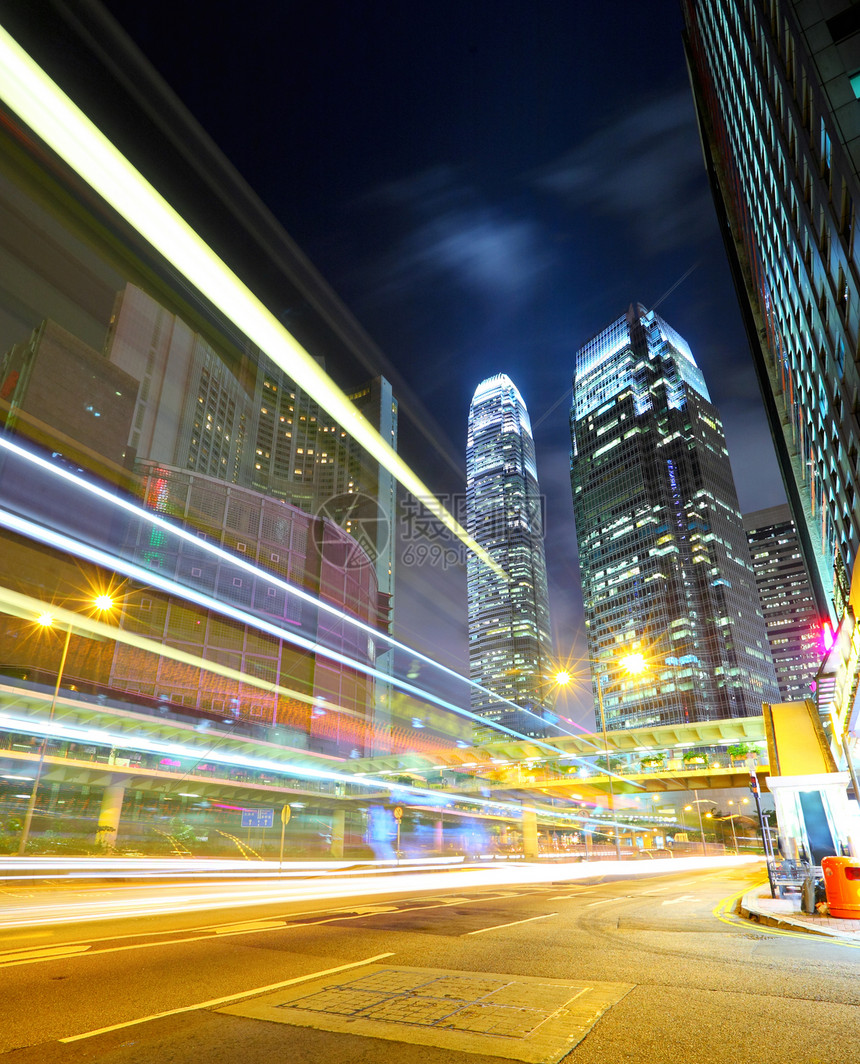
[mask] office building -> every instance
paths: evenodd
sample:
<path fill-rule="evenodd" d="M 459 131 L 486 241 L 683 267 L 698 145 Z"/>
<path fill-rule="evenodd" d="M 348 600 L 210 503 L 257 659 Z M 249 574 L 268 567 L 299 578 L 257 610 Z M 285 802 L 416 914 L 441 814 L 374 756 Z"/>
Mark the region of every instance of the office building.
<path fill-rule="evenodd" d="M 39 324 L 25 342 L 14 344 L 0 358 L 0 422 L 8 433 L 17 433 L 75 467 L 82 466 L 95 470 L 113 481 L 126 481 L 135 456 L 128 444 L 139 380 L 106 362 L 102 354 L 49 318 Z"/>
<path fill-rule="evenodd" d="M 43 144 L 10 112 L 4 111 L 0 197 L 5 263 L 0 283 L 0 421 L 8 448 L 0 455 L 2 572 L 6 586 L 37 601 L 87 609 L 89 587 L 104 578 L 120 586 L 122 576 L 106 574 L 112 557 L 126 572 L 159 559 L 172 572 L 191 548 L 169 547 L 161 530 L 133 544 L 128 520 L 103 497 L 99 504 L 42 468 L 37 481 L 32 464 L 8 450 L 21 444 L 52 464 L 122 498 L 135 497 L 172 522 L 244 559 L 253 554 L 259 573 L 215 576 L 225 613 L 250 605 L 289 634 L 302 632 L 295 617 L 278 615 L 282 588 L 265 576 L 298 585 L 371 628 L 370 633 L 339 620 L 331 633 L 326 614 L 311 622 L 307 605 L 302 620 L 309 641 L 383 671 L 388 658 L 371 632 L 388 626 L 394 563 L 373 549 L 385 523 L 331 504 L 322 461 L 317 464 L 318 491 L 302 504 L 257 482 L 256 451 L 262 448 L 262 380 L 281 371 L 237 327 L 223 307 L 213 304 L 102 202 L 94 209 L 86 179 L 57 160 L 46 170 Z M 253 264 L 242 277 L 275 306 L 302 305 L 301 340 L 319 359 L 334 362 L 367 420 L 381 426 L 386 441 L 396 445 L 396 403 L 382 378 L 357 386 L 382 359 L 328 286 L 147 67 L 102 25 L 110 44 L 89 52 L 95 25 L 77 35 L 52 24 L 61 39 L 67 91 L 76 98 L 75 71 L 83 72 L 103 110 L 91 120 L 109 136 L 127 131 L 121 150 L 134 152 L 139 122 L 153 133 L 135 164 L 182 205 L 192 204 L 212 246 L 235 265 L 240 244 Z M 211 565 L 197 564 L 186 585 L 136 596 L 140 581 L 128 576 L 121 595 L 151 601 L 146 636 L 167 648 L 161 662 L 150 655 L 145 669 L 126 668 L 127 650 L 73 635 L 65 667 L 68 677 L 133 695 L 217 714 L 226 706 L 237 719 L 260 724 L 285 723 L 285 703 L 234 677 L 213 693 L 212 675 L 198 665 L 179 669 L 169 652 L 174 643 L 195 644 L 236 671 L 270 683 L 280 663 L 285 686 L 335 707 L 311 715 L 306 733 L 309 744 L 330 743 L 344 752 L 389 750 L 389 740 L 406 744 L 395 720 L 373 710 L 390 685 L 320 653 L 291 675 L 287 636 L 277 650 L 250 625 L 197 608 L 193 596 L 211 575 Z M 371 497 L 376 489 L 394 525 L 394 482 L 388 473 L 361 462 L 355 442 L 339 430 L 333 489 L 350 497 Z M 4 611 L 0 623 L 3 662 L 26 670 L 57 667 L 55 639 L 33 639 L 26 619 Z M 133 70 L 134 102 L 112 81 L 118 70 Z M 187 148 L 187 164 L 175 171 L 167 142 Z M 302 414 L 315 404 L 293 386 Z M 308 474 L 296 464 L 290 472 L 296 483 Z M 334 422 L 325 414 L 326 436 L 335 434 Z M 387 587 L 380 592 L 376 572 L 384 572 Z"/>
<path fill-rule="evenodd" d="M 767 629 L 772 658 L 782 701 L 802 700 L 810 697 L 822 655 L 822 631 L 794 524 L 787 504 L 745 514 L 743 518 L 761 606 Z"/>
<path fill-rule="evenodd" d="M 552 645 L 550 634 L 542 508 L 536 468 L 534 443 L 527 408 L 517 388 L 505 374 L 499 374 L 483 381 L 476 390 L 471 403 L 468 422 L 466 515 L 468 531 L 504 570 L 504 579 L 473 555 L 468 558 L 467 569 L 470 675 L 480 689 L 472 689 L 472 711 L 505 726 L 530 735 L 546 734 L 551 729 Z"/>
<path fill-rule="evenodd" d="M 860 7 L 845 0 L 825 4 L 767 0 L 685 0 L 686 40 L 692 84 L 709 178 L 791 509 L 820 615 L 839 624 L 846 618 L 860 537 L 858 461 L 860 454 L 860 375 L 857 363 L 860 340 L 860 271 L 856 233 L 860 155 Z M 857 681 L 857 653 L 842 654 L 830 685 L 819 685 L 819 709 L 845 729 Z"/>
<path fill-rule="evenodd" d="M 586 344 L 577 353 L 571 421 L 571 480 L 595 702 L 599 706 L 597 683 L 601 683 L 607 728 L 680 723 L 760 714 L 762 702 L 777 698 L 776 683 L 720 419 L 689 346 L 663 319 L 641 306 L 634 306 Z M 649 667 L 637 678 L 626 677 L 621 660 L 632 652 L 644 653 Z"/>
<path fill-rule="evenodd" d="M 360 543 L 364 557 L 373 558 L 380 594 L 390 603 L 394 593 L 394 552 L 393 535 L 396 513 L 395 481 L 391 473 L 374 460 L 327 413 L 271 363 L 257 377 L 255 397 L 254 457 L 251 478 L 254 487 L 305 510 L 331 519 L 346 529 Z M 394 450 L 397 446 L 397 405 L 390 383 L 383 377 L 377 377 L 348 395 Z"/>

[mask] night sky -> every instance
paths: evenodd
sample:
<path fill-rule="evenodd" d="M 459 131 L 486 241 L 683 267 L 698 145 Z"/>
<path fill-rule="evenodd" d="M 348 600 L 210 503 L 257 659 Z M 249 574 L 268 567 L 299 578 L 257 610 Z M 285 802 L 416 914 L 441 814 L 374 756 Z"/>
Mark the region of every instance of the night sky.
<path fill-rule="evenodd" d="M 602 4 L 572 0 L 389 2 L 357 0 L 235 4 L 208 9 L 187 0 L 112 0 L 106 4 L 383 350 L 404 414 L 400 449 L 439 494 L 463 492 L 467 411 L 476 384 L 491 373 L 508 372 L 526 400 L 535 430 L 540 485 L 547 498 L 547 549 L 554 634 L 559 655 L 586 654 L 568 474 L 568 399 L 576 349 L 636 301 L 655 307 L 690 342 L 724 422 L 742 510 L 774 505 L 784 497 L 705 177 L 683 51 L 680 6 L 672 0 Z M 398 604 L 400 634 L 462 667 L 465 663 L 465 583 L 462 570 L 426 571 L 405 573 Z M 409 424 L 420 419 L 438 444 L 435 455 Z M 583 690 L 570 711 L 585 717 L 592 699 Z M 444 608 L 434 597 L 446 579 L 451 592 Z"/>

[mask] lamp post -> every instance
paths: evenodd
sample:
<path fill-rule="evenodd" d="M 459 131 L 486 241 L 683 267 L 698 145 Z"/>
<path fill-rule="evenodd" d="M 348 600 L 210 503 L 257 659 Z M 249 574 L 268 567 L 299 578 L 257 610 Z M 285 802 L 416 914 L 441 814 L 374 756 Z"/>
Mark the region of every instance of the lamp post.
<path fill-rule="evenodd" d="M 26 809 L 17 852 L 17 856 L 24 856 L 28 840 L 37 799 L 38 790 L 43 770 L 49 735 L 46 731 L 39 748 L 39 754 L 31 792 Z M 73 630 L 73 626 L 69 623 L 66 627 L 64 642 L 48 714 L 48 724 L 53 720 L 59 691 L 61 685 Z M 92 604 L 101 612 L 109 611 L 114 606 L 111 596 L 102 594 L 95 597 Z M 49 612 L 45 612 L 36 619 L 36 623 L 43 628 L 51 628 L 54 624 L 54 616 Z"/>
<path fill-rule="evenodd" d="M 732 824 L 733 836 L 735 840 L 735 847 L 736 853 L 739 852 L 735 830 L 734 819 L 743 815 L 740 810 L 736 813 L 729 814 Z M 749 798 L 743 798 L 736 803 L 733 799 L 728 799 L 728 805 L 733 805 L 737 804 L 739 806 L 749 804 Z"/>
<path fill-rule="evenodd" d="M 609 810 L 612 815 L 616 855 L 620 861 L 621 851 L 619 826 L 615 812 L 615 800 L 613 776 L 610 766 L 610 756 L 603 698 L 603 672 L 597 676 L 598 705 L 608 785 L 608 796 Z M 642 653 L 630 653 L 619 659 L 619 663 L 629 675 L 635 675 L 646 669 L 646 662 Z M 571 682 L 572 676 L 565 668 L 555 674 L 554 681 L 561 686 L 565 686 Z M 598 665 L 607 665 L 607 660 L 594 659 L 590 663 Z"/>
<path fill-rule="evenodd" d="M 698 818 L 701 836 L 701 842 L 703 855 L 707 856 L 707 849 L 700 805 L 703 804 L 712 804 L 716 806 L 719 803 L 706 799 L 698 799 L 698 792 L 694 788 L 693 792 L 696 797 L 692 803 L 684 807 L 684 811 L 691 811 L 694 805 L 695 805 Z"/>
<path fill-rule="evenodd" d="M 616 855 L 617 859 L 621 860 L 621 852 L 619 832 L 619 827 L 615 813 L 614 790 L 613 779 L 610 767 L 610 759 L 602 690 L 603 682 L 603 677 L 601 673 L 597 678 L 597 684 L 599 711 L 600 716 L 608 785 L 608 792 L 609 810 L 613 818 L 614 834 Z"/>

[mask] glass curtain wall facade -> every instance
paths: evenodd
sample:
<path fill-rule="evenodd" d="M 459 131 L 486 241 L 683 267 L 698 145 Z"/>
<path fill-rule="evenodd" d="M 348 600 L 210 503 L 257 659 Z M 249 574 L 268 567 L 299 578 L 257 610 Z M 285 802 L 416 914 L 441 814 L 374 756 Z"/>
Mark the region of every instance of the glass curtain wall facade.
<path fill-rule="evenodd" d="M 822 663 L 816 694 L 819 711 L 837 746 L 860 733 L 856 695 L 860 673 L 860 644 L 853 634 L 860 598 L 857 556 L 860 543 L 860 371 L 860 250 L 856 241 L 857 206 L 860 201 L 860 7 L 845 0 L 825 4 L 770 0 L 684 0 L 688 62 L 708 175 L 785 486 L 821 618 L 829 617 L 837 628 L 836 644 Z"/>
<path fill-rule="evenodd" d="M 778 696 L 775 678 L 720 419 L 688 344 L 663 319 L 641 306 L 633 306 L 577 352 L 571 420 L 571 481 L 595 702 L 599 706 L 597 685 L 601 683 L 607 728 L 620 728 L 760 715 L 762 703 Z M 620 659 L 632 652 L 644 653 L 649 666 L 639 677 L 626 679 Z"/>
<path fill-rule="evenodd" d="M 6 5 L 0 28 L 0 705 L 0 820 L 8 826 L 0 847 L 51 847 L 54 834 L 81 852 L 110 843 L 150 853 L 169 852 L 172 819 L 200 826 L 186 835 L 195 855 L 228 853 L 244 812 L 296 802 L 296 820 L 315 853 L 323 844 L 318 822 L 342 818 L 330 845 L 343 847 L 343 818 L 352 819 L 360 842 L 362 814 L 342 804 L 353 793 L 387 794 L 384 780 L 366 781 L 356 767 L 364 756 L 463 747 L 471 736 L 466 680 L 416 653 L 439 692 L 416 685 L 396 656 L 388 630 L 392 586 L 395 476 L 421 501 L 430 492 L 396 455 L 397 408 L 376 347 L 238 175 L 96 4 Z M 285 307 L 299 307 L 289 332 L 280 322 Z M 274 837 L 263 824 L 258 845 L 268 854 Z M 362 495 L 376 505 L 370 513 L 351 504 Z M 31 796 L 32 826 L 21 828 Z"/>
<path fill-rule="evenodd" d="M 857 70 L 860 66 L 860 8 L 845 1 L 826 5 L 756 0 L 685 0 L 686 36 L 691 77 L 708 172 L 791 509 L 809 569 L 818 610 L 838 621 L 847 600 L 860 537 L 858 458 L 860 454 L 860 377 L 857 366 L 860 336 L 860 251 L 855 240 L 856 207 L 860 200 L 860 137 Z"/>
<path fill-rule="evenodd" d="M 472 688 L 472 711 L 527 735 L 544 735 L 550 727 L 552 653 L 541 500 L 537 476 L 534 443 L 527 408 L 517 388 L 506 375 L 500 374 L 484 380 L 475 391 L 468 414 L 466 528 L 506 573 L 505 580 L 472 554 L 467 564 L 470 673 L 480 689 Z"/>
<path fill-rule="evenodd" d="M 788 506 L 784 505 L 744 514 L 744 523 L 781 698 L 784 702 L 810 698 L 823 650 L 821 628 L 794 524 Z"/>

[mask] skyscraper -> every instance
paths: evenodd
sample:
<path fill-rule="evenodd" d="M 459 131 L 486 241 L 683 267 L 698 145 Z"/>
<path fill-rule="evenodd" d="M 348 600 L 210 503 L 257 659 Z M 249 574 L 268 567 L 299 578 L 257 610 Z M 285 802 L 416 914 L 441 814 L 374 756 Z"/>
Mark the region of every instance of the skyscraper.
<path fill-rule="evenodd" d="M 810 698 L 811 687 L 820 663 L 822 642 L 819 619 L 805 567 L 801 555 L 799 542 L 788 506 L 782 505 L 746 514 L 743 519 L 781 697 L 784 702 Z"/>
<path fill-rule="evenodd" d="M 860 249 L 856 237 L 860 184 L 860 137 L 857 123 L 860 94 L 860 6 L 847 0 L 813 3 L 782 0 L 685 0 L 686 40 L 690 72 L 708 175 L 787 494 L 820 614 L 842 624 L 849 649 L 834 658 L 831 683 L 818 685 L 819 710 L 842 731 L 847 727 L 858 679 L 858 655 L 850 631 L 860 601 L 850 601 L 860 543 L 860 426 L 857 415 L 860 404 Z"/>
<path fill-rule="evenodd" d="M 472 554 L 467 563 L 470 670 L 472 680 L 485 689 L 472 691 L 472 711 L 517 731 L 539 736 L 547 731 L 546 714 L 550 713 L 551 642 L 541 500 L 538 483 L 533 439 L 527 408 L 517 388 L 506 375 L 500 374 L 484 380 L 475 391 L 469 411 L 467 454 L 467 530 L 503 569 L 508 579 L 503 579 Z"/>
<path fill-rule="evenodd" d="M 633 306 L 577 352 L 571 420 L 571 480 L 581 570 L 594 691 L 602 684 L 607 727 L 630 727 L 760 714 L 762 702 L 777 699 L 777 687 L 720 419 L 688 344 L 663 319 L 641 306 Z M 643 677 L 625 682 L 619 659 L 633 651 L 644 652 L 650 665 Z"/>

